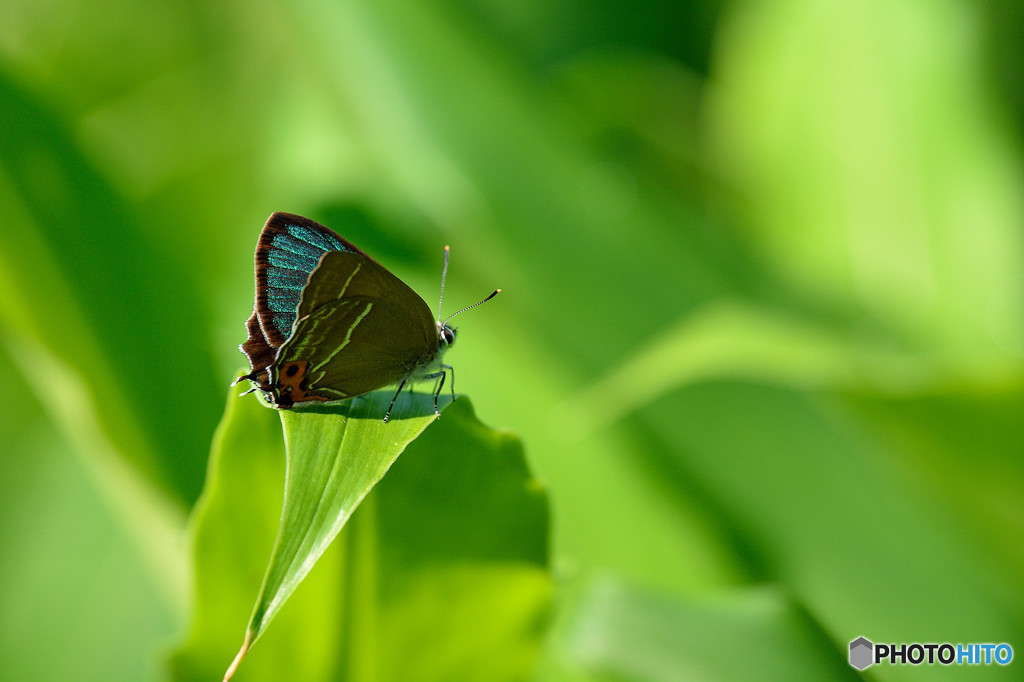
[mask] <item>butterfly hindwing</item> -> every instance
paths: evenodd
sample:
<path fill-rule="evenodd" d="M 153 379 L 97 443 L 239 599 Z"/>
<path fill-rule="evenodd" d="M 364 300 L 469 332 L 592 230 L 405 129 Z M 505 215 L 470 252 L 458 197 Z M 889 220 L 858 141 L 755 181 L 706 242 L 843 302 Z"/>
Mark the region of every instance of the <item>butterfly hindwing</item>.
<path fill-rule="evenodd" d="M 310 314 L 299 319 L 293 335 L 281 348 L 271 370 L 271 381 L 281 397 L 279 402 L 286 404 L 314 400 L 340 400 L 363 394 L 400 380 L 435 356 L 438 344 L 436 335 L 429 337 L 422 324 L 417 324 L 404 309 L 380 298 L 356 296 L 326 302 Z"/>

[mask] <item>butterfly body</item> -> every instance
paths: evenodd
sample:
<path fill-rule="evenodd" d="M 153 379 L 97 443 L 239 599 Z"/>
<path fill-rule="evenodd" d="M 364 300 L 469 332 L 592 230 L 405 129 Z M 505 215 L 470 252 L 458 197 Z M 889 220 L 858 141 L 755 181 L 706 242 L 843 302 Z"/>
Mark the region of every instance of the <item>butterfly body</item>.
<path fill-rule="evenodd" d="M 284 409 L 351 398 L 390 385 L 426 378 L 441 378 L 442 385 L 447 365 L 442 364 L 443 353 L 453 344 L 457 332 L 445 322 L 434 319 L 426 303 L 411 288 L 354 245 L 327 228 L 307 218 L 287 213 L 274 213 L 261 233 L 256 250 L 256 299 L 253 312 L 246 324 L 248 339 L 240 346 L 250 361 L 251 372 L 238 380 L 249 379 L 273 407 Z"/>

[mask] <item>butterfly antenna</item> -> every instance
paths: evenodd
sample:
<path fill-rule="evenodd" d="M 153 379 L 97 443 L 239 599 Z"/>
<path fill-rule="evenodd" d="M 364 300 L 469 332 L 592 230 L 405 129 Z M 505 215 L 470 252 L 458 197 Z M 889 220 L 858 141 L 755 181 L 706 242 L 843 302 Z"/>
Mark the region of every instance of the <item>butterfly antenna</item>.
<path fill-rule="evenodd" d="M 489 301 L 502 291 L 501 289 L 497 289 L 484 299 L 474 304 L 460 310 L 448 316 L 442 323 L 442 325 L 446 324 L 450 319 L 457 315 L 479 306 Z"/>
<path fill-rule="evenodd" d="M 446 276 L 448 268 L 450 247 L 447 244 L 444 248 L 444 261 L 442 273 L 438 311 L 438 315 L 437 319 L 441 320 L 441 313 Z"/>

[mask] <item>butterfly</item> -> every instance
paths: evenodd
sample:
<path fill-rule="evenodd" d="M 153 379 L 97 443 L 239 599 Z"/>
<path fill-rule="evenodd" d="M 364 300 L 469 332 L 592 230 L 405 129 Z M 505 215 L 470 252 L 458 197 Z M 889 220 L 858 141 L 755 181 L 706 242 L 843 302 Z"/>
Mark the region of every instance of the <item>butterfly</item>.
<path fill-rule="evenodd" d="M 389 385 L 399 384 L 383 419 L 387 423 L 398 395 L 407 383 L 430 379 L 439 379 L 434 395 L 435 414 L 439 414 L 437 401 L 451 367 L 441 361 L 444 354 L 454 343 L 457 330 L 447 323 L 455 315 L 485 303 L 502 291 L 498 289 L 482 300 L 443 319 L 434 319 L 425 301 L 406 284 L 349 241 L 314 220 L 279 211 L 270 216 L 259 237 L 255 254 L 256 293 L 253 313 L 246 323 L 247 340 L 239 347 L 249 360 L 251 371 L 234 382 L 249 381 L 273 407 L 283 410 L 310 404 L 346 400 Z M 445 246 L 441 288 L 442 300 L 450 250 Z"/>

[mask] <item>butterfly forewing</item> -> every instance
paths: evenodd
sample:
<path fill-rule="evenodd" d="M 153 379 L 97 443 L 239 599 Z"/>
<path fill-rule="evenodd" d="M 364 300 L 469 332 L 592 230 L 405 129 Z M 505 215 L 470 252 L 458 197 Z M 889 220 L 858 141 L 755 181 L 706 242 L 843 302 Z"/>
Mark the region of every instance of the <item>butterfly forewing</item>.
<path fill-rule="evenodd" d="M 328 302 L 358 297 L 366 297 L 386 301 L 405 310 L 413 325 L 422 327 L 428 338 L 436 334 L 434 321 L 428 305 L 411 288 L 379 264 L 363 254 L 336 251 L 324 254 L 305 287 L 298 308 L 298 317 L 302 318 Z"/>

